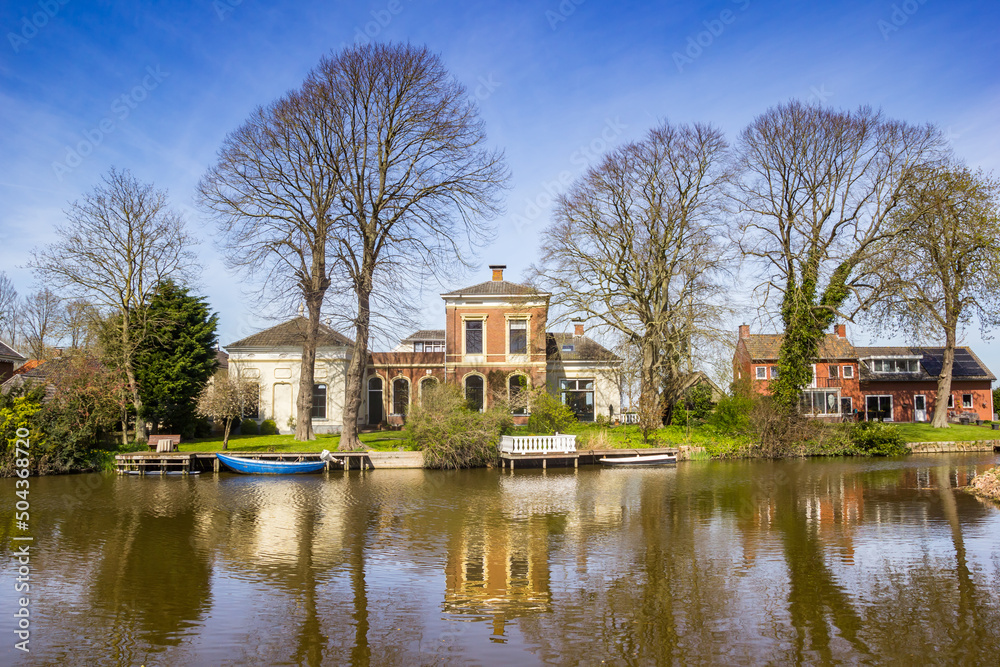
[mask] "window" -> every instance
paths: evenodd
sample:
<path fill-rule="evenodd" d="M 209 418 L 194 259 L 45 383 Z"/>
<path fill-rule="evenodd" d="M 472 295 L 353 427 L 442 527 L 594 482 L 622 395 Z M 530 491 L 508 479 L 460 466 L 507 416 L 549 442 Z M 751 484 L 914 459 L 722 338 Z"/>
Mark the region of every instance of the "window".
<path fill-rule="evenodd" d="M 845 415 L 849 415 L 853 414 L 853 405 L 851 397 L 841 397 L 840 401 L 841 403 L 841 413 Z"/>
<path fill-rule="evenodd" d="M 866 405 L 867 419 L 870 421 L 876 420 L 883 421 L 893 421 L 892 408 L 892 397 L 883 395 L 870 395 L 866 397 Z"/>
<path fill-rule="evenodd" d="M 778 367 L 774 366 L 771 366 L 770 369 L 771 379 L 777 379 L 779 376 L 779 371 Z"/>
<path fill-rule="evenodd" d="M 560 396 L 563 403 L 570 406 L 579 421 L 594 421 L 595 417 L 594 384 L 594 379 L 566 379 L 560 381 Z"/>
<path fill-rule="evenodd" d="M 849 379 L 854 377 L 854 367 L 850 365 L 844 365 L 843 368 L 843 378 Z"/>
<path fill-rule="evenodd" d="M 969 409 L 973 408 L 973 394 L 962 394 L 962 404 L 964 409 Z"/>
<path fill-rule="evenodd" d="M 873 372 L 886 373 L 916 373 L 919 369 L 919 365 L 917 359 L 875 359 L 871 361 Z"/>
<path fill-rule="evenodd" d="M 757 366 L 756 369 L 756 379 L 761 380 L 766 379 L 767 375 L 767 367 L 763 366 Z"/>
<path fill-rule="evenodd" d="M 839 378 L 839 366 L 832 364 L 828 365 L 828 374 L 830 379 L 835 379 Z"/>
<path fill-rule="evenodd" d="M 254 383 L 251 388 L 242 398 L 241 418 L 259 419 L 259 407 L 260 403 L 259 398 L 260 390 L 258 384 Z"/>
<path fill-rule="evenodd" d="M 327 405 L 326 401 L 327 395 L 327 384 L 313 384 L 312 406 L 311 417 L 314 419 L 325 419 L 327 414 Z"/>
<path fill-rule="evenodd" d="M 413 343 L 413 352 L 444 352 L 444 343 L 441 341 L 418 341 Z"/>
<path fill-rule="evenodd" d="M 465 384 L 465 394 L 467 406 L 470 410 L 482 412 L 484 406 L 484 385 L 482 376 L 474 375 L 466 377 Z"/>
<path fill-rule="evenodd" d="M 561 347 L 562 352 L 573 352 L 575 348 L 574 349 L 574 345 L 568 344 L 566 344 Z"/>
<path fill-rule="evenodd" d="M 822 415 L 840 414 L 840 400 L 838 391 L 834 390 L 821 390 L 817 391 L 805 391 L 802 393 L 800 406 L 803 414 Z"/>
<path fill-rule="evenodd" d="M 955 407 L 954 404 L 954 396 L 949 394 L 947 407 L 951 409 Z"/>
<path fill-rule="evenodd" d="M 465 325 L 466 346 L 465 349 L 466 354 L 483 354 L 483 320 L 466 320 Z"/>
<path fill-rule="evenodd" d="M 527 354 L 527 320 L 509 320 L 509 354 Z"/>
<path fill-rule="evenodd" d="M 523 375 L 514 375 L 509 378 L 509 398 L 512 408 L 512 414 L 519 415 L 523 415 L 527 414 L 527 395 L 525 392 L 527 388 L 527 377 Z"/>
<path fill-rule="evenodd" d="M 409 382 L 404 378 L 395 378 L 392 383 L 393 405 L 393 414 L 400 415 L 406 415 L 408 411 L 409 399 Z"/>

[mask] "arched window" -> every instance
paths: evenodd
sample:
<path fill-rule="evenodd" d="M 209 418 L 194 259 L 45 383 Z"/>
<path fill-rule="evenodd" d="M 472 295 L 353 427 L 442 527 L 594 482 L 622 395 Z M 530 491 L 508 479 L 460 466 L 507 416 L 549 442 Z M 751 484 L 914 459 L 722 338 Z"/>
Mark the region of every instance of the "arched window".
<path fill-rule="evenodd" d="M 484 407 L 484 384 L 482 376 L 474 375 L 470 375 L 465 380 L 465 396 L 468 408 L 475 411 L 482 411 Z"/>
<path fill-rule="evenodd" d="M 527 395 L 526 391 L 528 386 L 527 376 L 518 374 L 510 377 L 508 382 L 509 396 L 512 413 L 516 415 L 523 415 L 527 414 Z"/>
<path fill-rule="evenodd" d="M 420 399 L 422 404 L 428 390 L 438 385 L 438 381 L 436 377 L 431 376 L 427 376 L 422 378 L 420 382 Z"/>
<path fill-rule="evenodd" d="M 400 377 L 393 380 L 392 384 L 393 404 L 393 414 L 400 415 L 406 415 L 408 411 L 409 401 L 409 381 L 404 378 Z"/>

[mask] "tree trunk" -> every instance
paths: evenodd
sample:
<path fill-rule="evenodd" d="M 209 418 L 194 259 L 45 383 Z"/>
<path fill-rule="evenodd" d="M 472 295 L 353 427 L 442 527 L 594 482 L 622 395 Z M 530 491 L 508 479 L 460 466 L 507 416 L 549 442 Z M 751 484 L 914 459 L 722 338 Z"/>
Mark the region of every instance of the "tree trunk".
<path fill-rule="evenodd" d="M 339 447 L 340 451 L 350 451 L 360 449 L 361 445 L 357 435 L 357 423 L 363 397 L 363 383 L 368 353 L 367 344 L 370 326 L 370 280 L 358 293 L 358 314 L 356 323 L 354 347 L 347 375 L 345 404 L 341 437 Z"/>
<path fill-rule="evenodd" d="M 937 393 L 934 406 L 934 414 L 931 426 L 935 428 L 948 428 L 948 401 L 951 391 L 953 369 L 956 343 L 956 334 L 957 324 L 949 323 L 945 328 L 946 342 L 943 354 L 942 366 L 937 384 Z"/>
<path fill-rule="evenodd" d="M 222 449 L 227 451 L 228 447 L 228 441 L 233 420 L 232 418 L 224 418 L 224 436 Z"/>
<path fill-rule="evenodd" d="M 148 436 L 145 427 L 144 417 L 142 415 L 143 406 L 134 372 L 131 333 L 131 320 L 126 313 L 122 318 L 122 359 L 128 385 L 136 415 L 135 422 L 135 442 L 145 442 Z"/>
<path fill-rule="evenodd" d="M 656 340 L 652 335 L 646 335 L 642 341 L 642 365 L 640 379 L 639 418 L 644 441 L 648 441 L 649 432 L 656 429 L 662 422 L 662 416 L 657 389 L 658 385 L 656 374 L 657 361 Z"/>
<path fill-rule="evenodd" d="M 300 367 L 300 384 L 296 403 L 297 409 L 295 439 L 299 441 L 315 440 L 312 425 L 312 403 L 317 342 L 322 300 L 322 293 L 318 297 L 313 293 L 307 297 L 308 316 L 308 323 L 305 342 L 303 346 Z"/>

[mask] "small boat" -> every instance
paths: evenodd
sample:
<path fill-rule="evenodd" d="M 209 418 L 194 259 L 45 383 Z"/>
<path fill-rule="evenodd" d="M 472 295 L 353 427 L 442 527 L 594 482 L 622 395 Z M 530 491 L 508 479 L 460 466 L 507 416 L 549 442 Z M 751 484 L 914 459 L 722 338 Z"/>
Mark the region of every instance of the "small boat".
<path fill-rule="evenodd" d="M 652 455 L 639 455 L 624 457 L 614 457 L 610 458 L 606 457 L 599 459 L 600 463 L 613 466 L 658 466 L 675 464 L 677 460 L 675 454 L 654 454 Z"/>
<path fill-rule="evenodd" d="M 324 469 L 328 460 L 333 457 L 325 449 L 320 455 L 320 461 L 291 462 L 244 458 L 218 453 L 216 454 L 217 458 L 229 468 L 235 472 L 246 474 L 294 474 L 318 472 Z"/>

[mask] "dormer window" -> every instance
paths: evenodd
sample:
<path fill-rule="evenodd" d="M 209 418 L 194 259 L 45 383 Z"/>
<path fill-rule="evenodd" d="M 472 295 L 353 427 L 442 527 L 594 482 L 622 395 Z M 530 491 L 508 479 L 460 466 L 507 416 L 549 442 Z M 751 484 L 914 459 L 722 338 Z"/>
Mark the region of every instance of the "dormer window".
<path fill-rule="evenodd" d="M 565 352 L 569 353 L 574 352 L 575 346 L 571 344 L 564 344 L 561 349 L 563 353 L 564 352 Z"/>
<path fill-rule="evenodd" d="M 919 361 L 916 359 L 910 359 L 891 358 L 887 359 L 874 359 L 870 360 L 871 369 L 875 373 L 917 373 L 919 370 Z"/>

